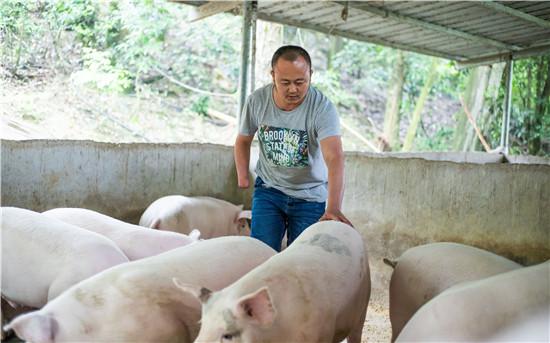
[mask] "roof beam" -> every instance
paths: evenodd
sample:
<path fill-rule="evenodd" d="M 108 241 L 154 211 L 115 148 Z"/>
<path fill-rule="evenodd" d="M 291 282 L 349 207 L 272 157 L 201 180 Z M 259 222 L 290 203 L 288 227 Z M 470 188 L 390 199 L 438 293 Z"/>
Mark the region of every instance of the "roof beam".
<path fill-rule="evenodd" d="M 197 7 L 193 7 L 189 14 L 188 20 L 191 22 L 197 21 L 219 13 L 222 13 L 233 9 L 242 5 L 244 3 L 241 1 L 211 1 Z"/>
<path fill-rule="evenodd" d="M 504 13 L 509 15 L 532 23 L 547 29 L 550 29 L 550 22 L 546 20 L 537 17 L 513 8 L 497 3 L 493 1 L 480 1 L 479 4 L 486 7 L 496 11 Z"/>
<path fill-rule="evenodd" d="M 508 44 L 500 41 L 472 34 L 455 29 L 450 28 L 418 19 L 417 19 L 384 9 L 364 3 L 352 1 L 348 2 L 350 7 L 370 13 L 379 16 L 386 18 L 390 18 L 396 21 L 405 23 L 429 30 L 443 33 L 459 37 L 480 43 L 482 43 L 503 49 L 512 50 L 517 50 L 522 49 L 515 45 Z M 346 1 L 336 1 L 334 2 L 343 5 L 347 2 Z"/>
<path fill-rule="evenodd" d="M 380 39 L 376 37 L 365 35 L 355 34 L 350 32 L 327 28 L 317 25 L 300 22 L 274 16 L 263 14 L 265 13 L 258 12 L 258 19 L 266 21 L 284 24 L 320 32 L 331 35 L 335 35 L 359 41 L 387 46 L 393 48 L 404 50 L 451 60 L 464 60 L 465 56 L 446 54 L 438 51 L 425 49 Z"/>

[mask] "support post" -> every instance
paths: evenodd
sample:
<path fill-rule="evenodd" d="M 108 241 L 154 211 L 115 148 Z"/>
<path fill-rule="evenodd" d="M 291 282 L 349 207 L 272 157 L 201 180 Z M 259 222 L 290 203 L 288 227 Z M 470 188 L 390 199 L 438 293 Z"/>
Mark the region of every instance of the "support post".
<path fill-rule="evenodd" d="M 513 60 L 511 59 L 507 62 L 506 69 L 506 88 L 504 109 L 503 116 L 501 131 L 501 135 L 500 146 L 505 154 L 509 154 L 509 132 L 511 109 L 512 91 L 513 69 Z"/>
<path fill-rule="evenodd" d="M 252 2 L 244 0 L 243 3 L 243 30 L 241 52 L 240 84 L 239 110 L 237 118 L 240 118 L 248 93 L 248 71 L 249 67 L 250 47 L 251 28 L 252 10 Z"/>
<path fill-rule="evenodd" d="M 256 43 L 257 33 L 256 35 L 257 27 L 257 1 L 252 1 L 252 5 L 251 34 L 251 51 L 250 74 L 250 93 L 255 90 L 255 70 L 257 45 Z"/>

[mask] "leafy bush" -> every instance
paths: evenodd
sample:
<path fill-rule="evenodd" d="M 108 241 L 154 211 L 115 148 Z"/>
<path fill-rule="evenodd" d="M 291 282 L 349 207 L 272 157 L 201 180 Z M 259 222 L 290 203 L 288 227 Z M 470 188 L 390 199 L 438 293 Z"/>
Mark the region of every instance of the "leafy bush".
<path fill-rule="evenodd" d="M 209 103 L 210 99 L 208 96 L 201 96 L 191 105 L 191 110 L 195 112 L 201 116 L 207 116 Z"/>

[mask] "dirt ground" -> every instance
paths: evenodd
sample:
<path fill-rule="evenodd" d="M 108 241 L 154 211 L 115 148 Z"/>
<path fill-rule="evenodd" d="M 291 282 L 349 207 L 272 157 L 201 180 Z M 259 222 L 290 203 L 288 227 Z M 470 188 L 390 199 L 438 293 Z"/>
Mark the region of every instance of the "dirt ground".
<path fill-rule="evenodd" d="M 373 288 L 367 311 L 367 316 L 362 336 L 362 342 L 390 342 L 391 338 L 391 327 L 389 317 L 389 304 L 387 291 L 382 290 L 377 288 Z"/>

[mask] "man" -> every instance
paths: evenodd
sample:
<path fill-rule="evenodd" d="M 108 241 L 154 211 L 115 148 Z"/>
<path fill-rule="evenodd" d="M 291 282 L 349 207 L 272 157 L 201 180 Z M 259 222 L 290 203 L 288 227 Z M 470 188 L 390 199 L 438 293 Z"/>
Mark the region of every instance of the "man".
<path fill-rule="evenodd" d="M 287 230 L 288 246 L 306 228 L 319 220 L 336 220 L 352 225 L 341 211 L 344 186 L 344 157 L 341 140 L 338 116 L 334 105 L 319 90 L 309 86 L 312 73 L 310 56 L 303 48 L 296 46 L 283 46 L 274 53 L 271 64 L 272 83 L 257 90 L 249 96 L 239 121 L 239 131 L 234 148 L 239 188 L 249 188 L 248 170 L 250 157 L 250 149 L 254 134 L 258 131 L 260 154 L 256 170 L 258 176 L 256 180 L 252 204 L 251 236 L 261 240 L 280 252 L 282 238 Z"/>

